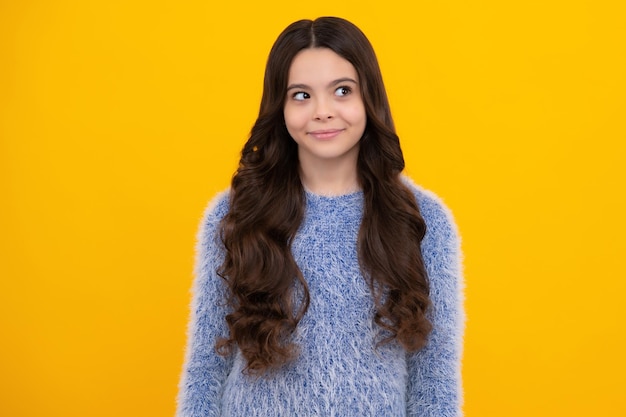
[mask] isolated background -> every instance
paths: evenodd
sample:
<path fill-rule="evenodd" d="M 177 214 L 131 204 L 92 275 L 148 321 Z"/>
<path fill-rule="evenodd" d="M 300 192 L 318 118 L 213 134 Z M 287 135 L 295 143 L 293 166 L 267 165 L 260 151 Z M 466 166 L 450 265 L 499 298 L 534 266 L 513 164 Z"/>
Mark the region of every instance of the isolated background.
<path fill-rule="evenodd" d="M 455 213 L 464 241 L 468 317 L 464 366 L 467 416 L 626 416 L 626 327 L 624 274 L 626 117 L 626 15 L 622 0 L 511 1 L 393 1 L 239 2 L 139 0 L 0 1 L 0 415 L 14 417 L 172 416 L 183 355 L 196 228 L 206 202 L 227 185 L 258 109 L 264 64 L 272 42 L 287 24 L 299 19 L 335 14 L 352 20 L 368 35 L 378 54 L 411 177 L 443 198 Z"/>

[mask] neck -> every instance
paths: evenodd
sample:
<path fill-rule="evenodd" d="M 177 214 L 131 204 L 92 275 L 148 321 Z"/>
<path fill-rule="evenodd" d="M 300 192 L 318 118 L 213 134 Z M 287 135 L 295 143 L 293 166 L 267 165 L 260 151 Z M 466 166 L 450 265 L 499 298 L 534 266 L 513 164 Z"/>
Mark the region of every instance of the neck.
<path fill-rule="evenodd" d="M 356 164 L 334 164 L 331 162 L 327 163 L 318 161 L 315 165 L 300 162 L 300 177 L 304 188 L 309 191 L 315 194 L 329 196 L 335 196 L 349 194 L 360 190 L 357 173 Z"/>

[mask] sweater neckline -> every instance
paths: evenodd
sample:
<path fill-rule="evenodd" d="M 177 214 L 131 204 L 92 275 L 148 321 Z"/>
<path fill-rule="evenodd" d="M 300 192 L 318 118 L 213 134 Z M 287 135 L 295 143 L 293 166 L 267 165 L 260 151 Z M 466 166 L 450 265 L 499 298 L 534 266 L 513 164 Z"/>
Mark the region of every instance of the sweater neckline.
<path fill-rule="evenodd" d="M 363 191 L 359 190 L 351 191 L 344 194 L 321 194 L 315 193 L 307 189 L 304 189 L 307 200 L 314 201 L 322 201 L 337 202 L 346 200 L 352 200 L 363 196 Z"/>

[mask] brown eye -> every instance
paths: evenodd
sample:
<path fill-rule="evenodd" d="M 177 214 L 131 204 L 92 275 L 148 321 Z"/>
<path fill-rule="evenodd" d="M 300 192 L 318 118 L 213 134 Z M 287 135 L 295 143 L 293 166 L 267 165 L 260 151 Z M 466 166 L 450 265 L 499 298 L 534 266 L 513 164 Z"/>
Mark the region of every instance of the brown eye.
<path fill-rule="evenodd" d="M 347 95 L 351 93 L 351 88 L 346 86 L 340 86 L 342 87 L 338 87 L 335 91 L 335 95 L 342 97 Z"/>
<path fill-rule="evenodd" d="M 310 95 L 308 93 L 304 92 L 297 92 L 292 95 L 293 100 L 294 99 L 300 101 L 306 100 L 306 99 L 310 98 Z"/>

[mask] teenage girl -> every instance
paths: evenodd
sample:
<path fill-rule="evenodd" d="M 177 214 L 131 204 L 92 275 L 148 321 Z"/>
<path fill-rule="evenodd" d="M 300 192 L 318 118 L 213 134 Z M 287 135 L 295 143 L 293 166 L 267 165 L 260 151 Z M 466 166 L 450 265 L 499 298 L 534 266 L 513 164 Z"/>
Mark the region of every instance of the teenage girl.
<path fill-rule="evenodd" d="M 375 53 L 365 35 L 354 25 L 340 18 L 327 17 L 291 23 L 278 37 L 268 57 L 259 115 L 241 154 L 241 160 L 228 191 L 216 197 L 207 210 L 200 229 L 187 354 L 179 390 L 178 417 L 235 416 L 241 417 L 264 416 L 421 416 L 460 416 L 462 396 L 460 366 L 464 317 L 462 305 L 462 279 L 457 229 L 448 210 L 435 195 L 418 187 L 402 174 L 404 162 Z"/>

